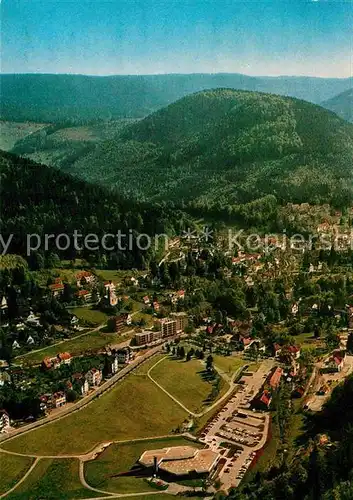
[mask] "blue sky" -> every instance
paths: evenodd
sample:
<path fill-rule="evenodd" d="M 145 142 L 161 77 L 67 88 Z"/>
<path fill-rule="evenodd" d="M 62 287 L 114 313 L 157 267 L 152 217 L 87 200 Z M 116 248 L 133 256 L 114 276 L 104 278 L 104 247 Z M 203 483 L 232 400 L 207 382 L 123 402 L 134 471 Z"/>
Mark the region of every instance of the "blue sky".
<path fill-rule="evenodd" d="M 228 0 L 59 0 L 1 0 L 2 30 L 2 51 L 1 72 L 6 73 L 75 73 L 105 75 L 112 74 L 135 74 L 213 72 L 237 72 L 252 75 L 303 75 L 345 77 L 352 75 L 353 27 L 353 3 L 349 1 L 319 0 L 246 1 Z"/>

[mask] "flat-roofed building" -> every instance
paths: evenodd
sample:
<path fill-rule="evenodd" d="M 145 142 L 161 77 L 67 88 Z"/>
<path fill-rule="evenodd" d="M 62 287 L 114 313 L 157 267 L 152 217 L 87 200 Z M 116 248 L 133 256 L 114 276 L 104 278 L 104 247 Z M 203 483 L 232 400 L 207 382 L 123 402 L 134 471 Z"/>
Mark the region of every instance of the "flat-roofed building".
<path fill-rule="evenodd" d="M 137 333 L 136 332 L 135 337 L 136 345 L 139 346 L 148 344 L 158 340 L 162 338 L 162 332 L 160 331 L 145 331 Z"/>
<path fill-rule="evenodd" d="M 177 333 L 183 332 L 188 323 L 188 318 L 186 313 L 184 312 L 174 312 L 170 314 L 171 318 L 171 319 L 176 321 L 176 329 Z"/>
<path fill-rule="evenodd" d="M 178 476 L 184 476 L 197 473 L 201 475 L 210 474 L 219 461 L 220 455 L 210 449 L 198 449 L 191 446 L 174 446 L 176 447 L 165 448 L 145 451 L 140 457 L 139 462 L 142 465 L 149 468 L 157 465 L 159 470 Z"/>
<path fill-rule="evenodd" d="M 175 319 L 167 318 L 163 318 L 161 321 L 161 329 L 162 335 L 163 337 L 167 337 L 172 336 L 177 334 L 177 323 Z"/>

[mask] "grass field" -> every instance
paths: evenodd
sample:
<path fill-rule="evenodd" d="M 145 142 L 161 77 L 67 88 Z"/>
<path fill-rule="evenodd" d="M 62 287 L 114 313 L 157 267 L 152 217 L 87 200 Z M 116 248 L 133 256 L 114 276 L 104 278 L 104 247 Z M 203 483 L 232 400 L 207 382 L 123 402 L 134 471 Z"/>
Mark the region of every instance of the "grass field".
<path fill-rule="evenodd" d="M 50 500 L 68 500 L 79 499 L 102 496 L 102 495 L 94 492 L 83 487 L 79 479 L 79 461 L 76 459 L 41 459 L 29 476 L 16 490 L 6 498 L 9 500 L 37 500 L 41 499 Z"/>
<path fill-rule="evenodd" d="M 197 444 L 182 438 L 177 437 L 173 438 L 122 444 L 114 444 L 109 447 L 100 455 L 98 459 L 88 462 L 85 466 L 85 477 L 88 484 L 95 488 L 118 493 L 137 493 L 149 491 L 149 486 L 143 477 L 137 475 L 123 476 L 117 476 L 118 474 L 125 473 L 131 470 L 144 451 L 148 450 L 174 446 L 185 446 L 189 445 L 197 447 Z"/>
<path fill-rule="evenodd" d="M 123 336 L 112 333 L 103 333 L 97 330 L 96 332 L 88 333 L 75 339 L 64 341 L 57 345 L 51 346 L 37 352 L 31 352 L 23 356 L 16 358 L 16 362 L 26 361 L 28 363 L 36 364 L 41 362 L 45 356 L 53 357 L 59 352 L 70 352 L 74 357 L 92 349 L 99 349 L 109 344 L 116 344 L 128 339 L 128 336 Z"/>
<path fill-rule="evenodd" d="M 323 338 L 321 338 L 315 339 L 314 335 L 311 331 L 310 333 L 302 333 L 298 335 L 292 337 L 295 343 L 301 346 L 301 349 L 306 350 L 315 349 L 321 347 L 325 347 L 325 343 Z"/>
<path fill-rule="evenodd" d="M 231 375 L 236 372 L 239 368 L 247 364 L 246 361 L 239 357 L 231 356 L 230 356 L 213 355 L 214 361 L 214 365 L 220 369 L 225 373 L 228 375 Z"/>
<path fill-rule="evenodd" d="M 168 357 L 156 366 L 151 372 L 151 376 L 162 386 L 182 403 L 191 411 L 196 412 L 200 411 L 209 403 L 208 399 L 212 390 L 212 384 L 201 377 L 204 370 L 204 366 L 199 360 L 195 359 L 188 361 L 181 361 Z M 221 394 L 227 389 L 226 383 L 221 378 Z"/>
<path fill-rule="evenodd" d="M 4 493 L 10 489 L 20 480 L 30 467 L 33 463 L 33 459 L 25 457 L 10 455 L 4 453 L 0 453 L 0 495 Z"/>
<path fill-rule="evenodd" d="M 161 494 L 156 495 L 158 496 L 152 494 L 150 495 L 137 495 L 132 497 L 131 496 L 132 500 L 170 500 L 175 497 L 171 495 L 169 495 L 165 493 L 161 493 Z"/>
<path fill-rule="evenodd" d="M 95 309 L 91 309 L 90 307 L 75 307 L 77 308 L 70 309 L 70 313 L 75 314 L 79 319 L 88 323 L 92 326 L 97 326 L 101 324 L 106 323 L 109 317 L 106 313 Z"/>
<path fill-rule="evenodd" d="M 106 270 L 96 269 L 95 274 L 99 277 L 104 280 L 110 280 L 114 282 L 115 284 L 120 283 L 124 280 L 124 278 L 136 277 L 142 274 L 146 274 L 146 271 L 119 270 Z"/>
<path fill-rule="evenodd" d="M 21 453 L 51 455 L 59 453 L 66 454 L 84 453 L 92 449 L 99 443 L 112 440 L 126 440 L 144 437 L 152 437 L 168 434 L 182 423 L 188 415 L 146 377 L 146 370 L 156 362 L 154 358 L 123 380 L 115 385 L 113 389 L 109 391 L 83 409 L 57 421 L 2 444 L 3 448 Z"/>

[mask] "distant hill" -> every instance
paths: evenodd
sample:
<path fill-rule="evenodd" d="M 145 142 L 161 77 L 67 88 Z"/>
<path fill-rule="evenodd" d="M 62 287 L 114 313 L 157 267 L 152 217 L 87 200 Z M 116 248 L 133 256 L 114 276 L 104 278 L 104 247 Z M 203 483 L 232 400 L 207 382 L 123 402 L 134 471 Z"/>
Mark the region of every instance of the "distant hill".
<path fill-rule="evenodd" d="M 70 172 L 94 182 L 102 182 L 111 187 L 115 187 L 126 196 L 144 200 L 163 200 L 221 207 L 247 203 L 272 194 L 280 201 L 350 204 L 352 198 L 352 176 L 353 126 L 342 120 L 333 113 L 313 104 L 295 99 L 262 93 L 219 89 L 212 91 L 204 91 L 184 98 L 171 105 L 124 129 L 116 139 L 101 143 L 95 150 L 77 161 L 70 168 Z"/>
<path fill-rule="evenodd" d="M 12 236 L 9 253 L 27 257 L 26 243 L 27 235 L 38 234 L 42 243 L 37 252 L 33 252 L 29 259 L 31 266 L 36 270 L 54 259 L 47 254 L 54 253 L 60 258 L 69 259 L 80 257 L 87 259 L 92 266 L 109 264 L 115 268 L 143 268 L 153 253 L 153 249 L 141 252 L 135 245 L 125 250 L 126 237 L 122 239 L 122 248 L 117 247 L 107 250 L 96 241 L 93 245 L 83 246 L 83 238 L 88 234 L 95 234 L 100 240 L 105 233 L 115 235 L 120 231 L 125 235 L 131 229 L 134 236 L 139 232 L 144 232 L 151 236 L 162 233 L 181 233 L 185 220 L 185 227 L 192 227 L 189 218 L 181 212 L 162 207 L 124 200 L 119 194 L 110 191 L 101 186 L 91 185 L 83 180 L 72 177 L 54 168 L 38 164 L 24 158 L 0 151 L 0 190 L 1 208 L 0 231 L 5 242 Z M 50 241 L 49 251 L 45 252 L 45 235 L 51 234 L 58 235 L 64 233 L 69 236 L 70 245 L 61 240 L 59 249 Z M 82 235 L 75 248 L 73 236 L 75 230 Z M 110 238 L 106 245 L 114 247 L 114 239 Z M 98 247 L 94 250 L 96 242 Z"/>
<path fill-rule="evenodd" d="M 329 110 L 333 111 L 341 117 L 348 121 L 353 122 L 353 88 L 352 88 L 328 100 L 323 102 L 321 105 Z"/>
<path fill-rule="evenodd" d="M 252 77 L 240 74 L 181 74 L 134 76 L 113 76 L 105 77 L 74 75 L 26 74 L 0 75 L 1 95 L 1 119 L 12 121 L 58 122 L 69 120 L 76 124 L 98 119 L 141 118 L 189 94 L 208 89 L 219 88 L 227 88 L 267 92 L 295 97 L 318 103 L 328 99 L 352 87 L 353 79 L 338 79 L 303 77 Z"/>
<path fill-rule="evenodd" d="M 65 123 L 59 124 L 37 124 L 30 122 L 0 122 L 0 145 L 1 149 L 32 159 L 34 161 L 57 167 L 64 169 L 68 167 L 77 159 L 83 156 L 95 148 L 96 144 L 105 140 L 115 137 L 119 131 L 129 124 L 133 123 L 136 120 L 130 119 L 122 119 L 118 120 L 101 121 L 95 124 L 76 126 L 71 126 Z"/>

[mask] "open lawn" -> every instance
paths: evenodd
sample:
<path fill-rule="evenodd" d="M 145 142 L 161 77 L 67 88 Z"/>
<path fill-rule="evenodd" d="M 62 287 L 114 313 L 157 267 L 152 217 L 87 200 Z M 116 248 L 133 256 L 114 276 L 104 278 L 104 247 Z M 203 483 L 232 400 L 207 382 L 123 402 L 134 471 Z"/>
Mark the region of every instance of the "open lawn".
<path fill-rule="evenodd" d="M 235 373 L 238 369 L 248 363 L 239 356 L 229 356 L 213 355 L 214 361 L 214 365 L 221 370 L 226 374 L 230 376 Z"/>
<path fill-rule="evenodd" d="M 79 454 L 87 452 L 95 447 L 98 443 L 116 440 L 126 440 L 144 437 L 152 437 L 169 434 L 185 420 L 187 414 L 154 384 L 146 376 L 147 369 L 157 361 L 153 358 L 146 363 L 116 385 L 110 390 L 81 410 L 50 424 L 39 428 L 2 444 L 3 448 L 21 453 L 51 455 L 60 454 Z"/>
<path fill-rule="evenodd" d="M 16 359 L 16 362 L 24 361 L 27 363 L 37 364 L 41 362 L 45 356 L 53 357 L 59 353 L 57 352 L 70 352 L 74 357 L 90 350 L 100 349 L 109 344 L 117 344 L 129 338 L 128 336 L 123 336 L 112 333 L 103 333 L 100 331 L 97 331 L 81 335 L 74 339 L 63 341 L 57 345 L 51 346 L 37 352 L 30 352 L 27 354 Z"/>
<path fill-rule="evenodd" d="M 313 333 L 311 332 L 309 333 L 302 333 L 298 335 L 294 336 L 292 336 L 293 341 L 298 345 L 300 345 L 303 350 L 314 349 L 318 348 L 325 347 L 325 343 L 323 338 L 319 338 L 317 339 L 315 338 Z"/>
<path fill-rule="evenodd" d="M 76 459 L 41 459 L 26 480 L 7 497 L 8 500 L 37 500 L 41 499 L 50 500 L 68 500 L 79 499 L 102 496 L 102 495 L 94 492 L 83 487 L 79 479 L 79 461 Z"/>
<path fill-rule="evenodd" d="M 107 270 L 95 269 L 95 274 L 99 277 L 104 280 L 110 280 L 114 282 L 116 284 L 120 283 L 126 278 L 136 277 L 142 274 L 146 274 L 146 271 L 119 270 Z"/>
<path fill-rule="evenodd" d="M 4 493 L 10 489 L 20 480 L 30 467 L 33 463 L 33 459 L 26 457 L 4 454 L 6 453 L 0 453 L 0 494 Z"/>
<path fill-rule="evenodd" d="M 132 500 L 170 500 L 175 497 L 166 493 L 163 493 L 159 494 L 157 496 L 152 494 L 150 495 L 137 495 L 132 497 L 131 496 Z"/>
<path fill-rule="evenodd" d="M 204 378 L 205 365 L 195 358 L 189 361 L 182 361 L 168 357 L 151 370 L 151 376 L 162 386 L 182 403 L 191 411 L 198 412 L 202 410 L 204 406 L 210 403 L 209 398 L 213 388 L 213 384 Z M 221 378 L 220 387 L 220 393 L 227 389 L 226 383 Z"/>
<path fill-rule="evenodd" d="M 90 307 L 75 307 L 77 308 L 69 309 L 70 313 L 74 314 L 81 320 L 88 323 L 92 326 L 97 326 L 101 324 L 106 323 L 109 317 L 106 313 L 95 309 L 91 309 Z"/>
<path fill-rule="evenodd" d="M 144 478 L 149 477 L 144 473 L 144 469 L 136 464 L 137 461 L 144 451 L 148 450 L 174 446 L 198 446 L 196 443 L 179 437 L 172 438 L 137 442 L 133 443 L 115 444 L 109 447 L 95 460 L 85 463 L 85 477 L 88 484 L 95 488 L 118 493 L 136 493 L 149 491 L 150 487 Z M 135 474 L 130 470 L 136 465 Z M 151 492 L 156 490 L 151 488 Z M 126 475 L 120 475 L 126 473 Z"/>

